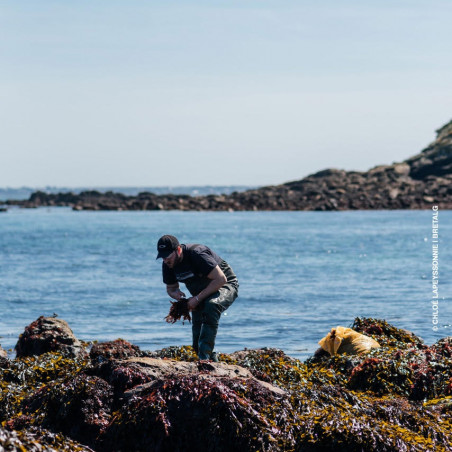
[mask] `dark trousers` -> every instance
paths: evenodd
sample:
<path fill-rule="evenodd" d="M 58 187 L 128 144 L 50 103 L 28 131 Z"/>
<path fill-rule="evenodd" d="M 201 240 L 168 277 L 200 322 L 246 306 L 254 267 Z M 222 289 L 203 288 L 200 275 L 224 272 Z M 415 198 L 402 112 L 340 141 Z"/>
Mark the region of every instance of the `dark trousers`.
<path fill-rule="evenodd" d="M 213 353 L 219 322 L 221 315 L 234 301 L 238 295 L 238 284 L 236 280 L 227 283 L 216 292 L 201 302 L 197 310 L 192 312 L 192 324 L 193 346 L 200 360 L 210 359 L 214 359 Z"/>

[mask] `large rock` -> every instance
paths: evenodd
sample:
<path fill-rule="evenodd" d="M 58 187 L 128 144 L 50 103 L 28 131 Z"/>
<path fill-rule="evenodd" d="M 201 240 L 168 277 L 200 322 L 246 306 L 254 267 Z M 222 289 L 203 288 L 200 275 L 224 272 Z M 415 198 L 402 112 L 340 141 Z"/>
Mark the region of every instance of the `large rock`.
<path fill-rule="evenodd" d="M 186 450 L 228 450 L 231 443 L 241 450 L 251 450 L 257 438 L 262 438 L 262 444 L 270 445 L 272 435 L 281 434 L 258 412 L 268 404 L 286 400 L 288 396 L 287 392 L 268 383 L 262 382 L 253 377 L 250 371 L 238 365 L 200 361 L 186 362 L 160 358 L 136 357 L 120 360 L 113 359 L 100 361 L 97 355 L 93 366 L 85 369 L 73 377 L 42 386 L 22 402 L 20 416 L 9 423 L 12 428 L 28 425 L 33 418 L 39 418 L 42 426 L 60 432 L 97 450 L 109 451 Z M 247 435 L 235 435 L 240 425 L 247 425 Z M 179 444 L 181 440 L 186 443 L 183 447 Z M 209 446 L 205 448 L 206 436 Z"/>
<path fill-rule="evenodd" d="M 412 178 L 421 180 L 426 178 L 427 176 L 442 177 L 452 174 L 452 121 L 438 130 L 437 131 L 437 139 L 421 152 L 421 153 L 410 158 L 406 161 L 410 168 L 410 174 Z"/>
<path fill-rule="evenodd" d="M 0 345 L 0 358 L 7 358 L 7 353 Z"/>
<path fill-rule="evenodd" d="M 48 352 L 60 352 L 66 356 L 73 357 L 86 354 L 85 349 L 82 344 L 75 336 L 66 321 L 57 318 L 41 316 L 25 328 L 24 332 L 20 336 L 15 348 L 18 357 L 38 355 Z"/>
<path fill-rule="evenodd" d="M 124 359 L 132 357 L 137 357 L 142 356 L 142 353 L 138 346 L 133 345 L 129 342 L 119 338 L 113 341 L 101 342 L 93 345 L 90 351 L 90 358 L 95 361 L 112 360 Z"/>
<path fill-rule="evenodd" d="M 190 376 L 194 376 L 199 379 L 215 380 L 224 378 L 231 379 L 237 378 L 244 379 L 251 379 L 255 380 L 255 384 L 263 387 L 277 396 L 285 395 L 285 391 L 267 382 L 257 380 L 248 369 L 237 365 L 227 364 L 223 362 L 207 362 L 203 361 L 191 362 L 158 359 L 147 357 L 141 358 L 133 358 L 117 363 L 131 369 L 140 372 L 149 383 L 136 386 L 124 394 L 128 397 L 132 397 L 138 395 L 152 387 L 155 381 L 163 381 L 171 377 L 177 376 L 179 378 Z"/>

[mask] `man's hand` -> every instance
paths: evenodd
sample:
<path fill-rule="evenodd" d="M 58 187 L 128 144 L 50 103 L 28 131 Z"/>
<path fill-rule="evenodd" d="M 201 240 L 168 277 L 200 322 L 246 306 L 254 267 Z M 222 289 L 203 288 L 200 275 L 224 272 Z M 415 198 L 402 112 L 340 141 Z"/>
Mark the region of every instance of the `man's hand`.
<path fill-rule="evenodd" d="M 182 298 L 186 298 L 185 294 L 181 291 L 178 289 L 174 291 L 173 291 L 172 295 L 174 299 L 178 300 L 178 301 Z"/>
<path fill-rule="evenodd" d="M 169 296 L 178 301 L 182 298 L 186 298 L 185 294 L 179 289 L 179 285 L 177 284 L 173 284 L 175 285 L 167 285 L 167 292 Z"/>
<path fill-rule="evenodd" d="M 199 302 L 196 296 L 192 297 L 191 296 L 188 300 L 188 303 L 187 303 L 189 311 L 193 311 L 196 310 L 197 306 L 199 305 L 200 301 Z"/>

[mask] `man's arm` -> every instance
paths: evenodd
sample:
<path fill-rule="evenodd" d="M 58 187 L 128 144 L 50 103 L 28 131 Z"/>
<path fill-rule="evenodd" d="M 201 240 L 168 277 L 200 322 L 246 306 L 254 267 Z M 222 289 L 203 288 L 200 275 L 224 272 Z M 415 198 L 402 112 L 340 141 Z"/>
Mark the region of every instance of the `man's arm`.
<path fill-rule="evenodd" d="M 182 298 L 185 298 L 185 294 L 179 289 L 179 283 L 176 282 L 175 284 L 167 284 L 167 291 L 168 295 L 174 299 L 179 300 Z"/>
<path fill-rule="evenodd" d="M 223 272 L 218 265 L 206 276 L 211 280 L 207 287 L 194 297 L 189 298 L 188 306 L 190 310 L 194 310 L 200 302 L 209 296 L 217 291 L 227 282 L 227 278 L 225 276 Z"/>

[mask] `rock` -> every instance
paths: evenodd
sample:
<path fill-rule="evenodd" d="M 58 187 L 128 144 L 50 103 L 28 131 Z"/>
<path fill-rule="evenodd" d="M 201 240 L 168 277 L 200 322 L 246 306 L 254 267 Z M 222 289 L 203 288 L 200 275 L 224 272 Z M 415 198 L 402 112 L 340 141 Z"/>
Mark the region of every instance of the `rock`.
<path fill-rule="evenodd" d="M 18 357 L 38 355 L 49 352 L 60 352 L 66 356 L 75 357 L 81 355 L 86 355 L 85 349 L 81 342 L 74 336 L 66 321 L 57 318 L 41 316 L 25 328 L 24 333 L 21 334 L 15 348 Z"/>
<path fill-rule="evenodd" d="M 129 397 L 135 396 L 144 390 L 148 390 L 156 380 L 164 380 L 170 377 L 176 376 L 179 378 L 186 376 L 196 376 L 200 379 L 216 379 L 227 378 L 232 379 L 236 378 L 256 380 L 256 384 L 260 385 L 277 395 L 284 395 L 286 392 L 266 382 L 260 381 L 255 378 L 250 371 L 240 366 L 228 364 L 221 362 L 206 362 L 202 361 L 192 362 L 175 361 L 145 357 L 143 358 L 132 358 L 118 363 L 139 371 L 144 375 L 146 380 L 152 384 L 146 384 L 135 387 L 125 395 Z"/>
<path fill-rule="evenodd" d="M 408 176 L 410 172 L 410 166 L 406 163 L 400 163 L 402 164 L 398 164 L 394 165 L 393 169 L 396 174 L 402 176 Z"/>
<path fill-rule="evenodd" d="M 0 346 L 0 358 L 7 358 L 7 356 L 8 356 L 6 351 L 1 347 L 1 344 Z"/>
<path fill-rule="evenodd" d="M 0 451 L 6 451 L 49 452 L 67 451 L 90 452 L 94 452 L 94 450 L 62 436 L 43 429 L 34 428 L 20 431 L 10 431 L 0 426 Z"/>
<path fill-rule="evenodd" d="M 59 353 L 7 360 L 7 365 L 0 368 L 0 382 L 8 389 L 0 392 L 0 449 L 13 450 L 90 450 L 69 441 L 78 441 L 100 452 L 172 450 L 193 451 L 263 450 L 269 452 L 284 450 L 365 450 L 371 452 L 397 450 L 437 450 L 452 451 L 452 430 L 449 422 L 452 390 L 452 337 L 445 338 L 430 347 L 414 334 L 377 319 L 356 318 L 353 329 L 376 339 L 382 345 L 365 355 L 337 356 L 318 354 L 303 363 L 276 349 L 242 350 L 229 355 L 220 354 L 220 363 L 196 361 L 192 347 L 170 347 L 146 356 L 133 356 L 118 360 L 112 356 L 139 353 L 131 343 L 121 340 L 97 345 L 92 360 L 63 358 Z M 37 429 L 36 442 L 15 442 L 22 435 L 28 435 L 32 428 Z M 43 432 L 53 436 L 54 442 L 47 442 Z M 21 430 L 10 433 L 3 428 Z"/>
<path fill-rule="evenodd" d="M 280 435 L 280 429 L 273 427 L 267 419 L 260 412 L 265 409 L 266 403 L 275 403 L 278 399 L 270 392 L 261 387 L 252 379 L 243 381 L 226 377 L 221 379 L 207 379 L 194 376 L 170 377 L 164 380 L 158 380 L 139 397 L 133 398 L 119 410 L 117 422 L 111 424 L 106 434 L 103 445 L 106 450 L 179 450 L 183 451 L 198 450 L 208 451 L 255 450 L 258 443 L 261 450 L 276 450 L 276 437 Z"/>
<path fill-rule="evenodd" d="M 100 378 L 80 373 L 72 378 L 58 383 L 60 384 L 51 383 L 43 387 L 25 400 L 24 414 L 30 416 L 40 413 L 40 422 L 55 432 L 61 432 L 75 440 L 96 448 L 96 440 L 107 428 L 112 419 L 113 399 L 113 389 L 107 382 Z"/>
<path fill-rule="evenodd" d="M 109 359 L 123 359 L 142 356 L 142 352 L 140 351 L 139 347 L 132 344 L 122 339 L 116 339 L 115 341 L 103 342 L 94 344 L 91 349 L 89 355 L 92 360 L 99 360 L 99 358 Z"/>

